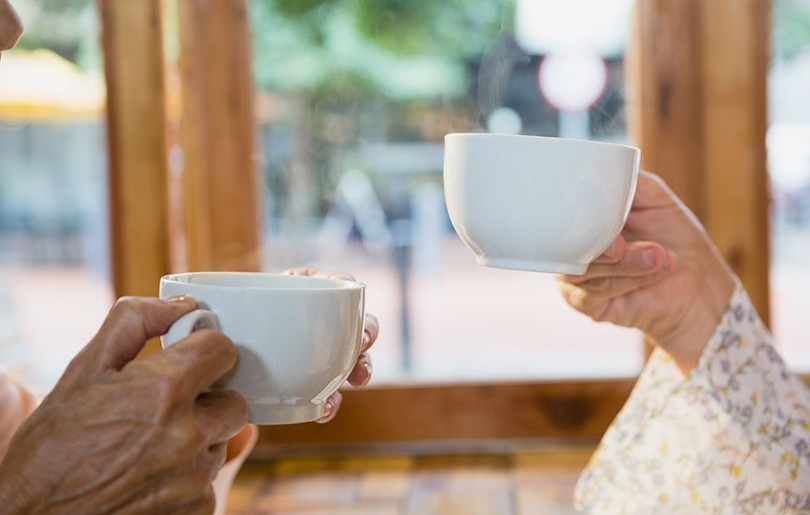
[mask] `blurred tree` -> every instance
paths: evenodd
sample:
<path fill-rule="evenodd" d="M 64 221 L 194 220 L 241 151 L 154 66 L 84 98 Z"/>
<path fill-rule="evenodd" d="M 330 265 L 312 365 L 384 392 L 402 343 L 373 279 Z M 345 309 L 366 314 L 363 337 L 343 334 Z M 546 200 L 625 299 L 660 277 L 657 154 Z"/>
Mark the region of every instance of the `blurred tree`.
<path fill-rule="evenodd" d="M 260 87 L 275 90 L 303 90 L 314 92 L 325 89 L 334 94 L 349 89 L 363 93 L 376 92 L 388 98 L 400 100 L 454 96 L 465 93 L 467 60 L 481 55 L 505 27 L 511 27 L 512 0 L 442 0 L 255 0 L 252 4 L 255 33 L 256 72 Z"/>
<path fill-rule="evenodd" d="M 408 133 L 404 130 L 392 131 L 391 127 L 411 105 L 428 102 L 438 107 L 462 98 L 469 92 L 470 64 L 479 60 L 503 33 L 511 33 L 514 0 L 258 0 L 251 3 L 254 31 L 254 67 L 259 88 L 284 95 L 286 111 L 282 124 L 289 124 L 290 150 L 287 160 L 270 164 L 267 171 L 268 183 L 276 185 L 277 207 L 292 224 L 318 214 L 326 207 L 341 172 L 355 164 L 346 163 L 361 139 L 387 141 L 391 132 Z"/>
<path fill-rule="evenodd" d="M 92 52 L 98 53 L 97 21 L 93 7 L 95 0 L 13 0 L 13 4 L 20 12 L 25 24 L 25 30 L 18 46 L 25 49 L 46 48 L 51 50 L 71 61 L 87 67 L 94 67 L 100 62 L 98 58 L 93 56 Z"/>
<path fill-rule="evenodd" d="M 333 45 L 340 39 L 344 45 L 355 43 L 379 59 L 388 58 L 394 63 L 402 64 L 418 57 L 431 56 L 430 62 L 438 72 L 457 78 L 456 59 L 480 54 L 500 28 L 510 26 L 514 0 L 321 0 L 252 0 L 257 47 L 265 57 L 257 58 L 260 84 L 271 88 L 299 85 L 298 79 L 311 86 L 327 73 L 317 74 L 310 69 L 320 58 L 327 62 L 330 57 L 343 57 Z M 20 43 L 23 48 L 49 48 L 74 61 L 81 59 L 84 46 L 95 47 L 94 0 L 13 0 L 26 23 L 26 31 Z M 773 46 L 776 57 L 787 59 L 794 57 L 810 45 L 810 0 L 773 0 Z M 324 70 L 342 69 L 352 72 L 358 80 L 376 77 L 376 73 L 352 63 L 328 63 Z M 297 67 L 287 77 L 272 68 L 273 57 L 286 57 Z M 419 90 L 406 87 L 392 90 L 391 94 L 419 94 Z M 349 19 L 352 23 L 339 34 L 335 26 Z M 316 57 L 303 58 L 312 48 L 321 50 Z M 366 53 L 361 51 L 356 60 L 362 60 Z"/>
<path fill-rule="evenodd" d="M 773 51 L 776 58 L 789 60 L 804 52 L 810 51 L 810 0 L 774 0 L 772 28 Z"/>

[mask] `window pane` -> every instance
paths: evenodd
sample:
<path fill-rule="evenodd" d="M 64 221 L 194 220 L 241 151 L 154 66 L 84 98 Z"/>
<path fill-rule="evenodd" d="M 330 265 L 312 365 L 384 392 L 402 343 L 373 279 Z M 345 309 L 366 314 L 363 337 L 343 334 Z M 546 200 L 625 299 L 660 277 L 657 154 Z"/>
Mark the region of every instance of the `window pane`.
<path fill-rule="evenodd" d="M 810 328 L 808 317 L 810 310 L 810 268 L 807 261 L 810 254 L 810 103 L 806 94 L 810 89 L 810 2 L 803 0 L 775 0 L 773 22 L 773 54 L 769 80 L 769 123 L 767 145 L 773 204 L 771 225 L 772 233 L 772 260 L 771 267 L 772 301 L 772 326 L 781 350 L 791 366 L 802 371 L 810 371 L 810 349 L 807 345 Z"/>
<path fill-rule="evenodd" d="M 452 230 L 445 208 L 442 187 L 443 135 L 448 132 L 493 131 L 626 142 L 623 55 L 629 19 L 629 1 L 517 2 L 503 0 L 304 2 L 254 0 L 255 64 L 266 185 L 266 269 L 273 270 L 305 264 L 349 271 L 368 284 L 367 310 L 378 315 L 383 329 L 375 352 L 375 382 L 622 376 L 637 374 L 642 362 L 641 339 L 637 332 L 591 321 L 563 304 L 552 275 L 480 268 Z M 577 15 L 585 9 L 605 11 L 596 24 Z"/>
<path fill-rule="evenodd" d="M 106 215 L 106 166 L 103 116 L 103 82 L 99 66 L 93 2 L 52 2 L 14 1 L 27 29 L 16 50 L 4 52 L 0 64 L 0 282 L 0 365 L 40 395 L 49 390 L 71 358 L 92 337 L 111 303 L 112 295 L 109 281 Z"/>

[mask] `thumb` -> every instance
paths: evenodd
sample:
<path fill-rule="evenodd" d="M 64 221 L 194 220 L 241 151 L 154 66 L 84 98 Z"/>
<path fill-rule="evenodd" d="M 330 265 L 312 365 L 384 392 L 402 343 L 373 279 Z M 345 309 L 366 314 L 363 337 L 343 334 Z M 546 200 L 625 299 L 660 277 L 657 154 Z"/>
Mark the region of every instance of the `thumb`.
<path fill-rule="evenodd" d="M 659 176 L 646 171 L 640 171 L 635 193 L 632 204 L 633 210 L 662 207 L 673 203 L 671 190 L 663 179 Z"/>
<path fill-rule="evenodd" d="M 116 301 L 101 326 L 98 332 L 71 363 L 66 374 L 80 372 L 82 376 L 92 378 L 102 376 L 111 371 L 119 370 L 139 353 L 149 339 L 165 334 L 172 323 L 181 316 L 196 307 L 196 302 L 191 296 L 180 296 L 164 299 L 141 297 L 123 297 Z"/>

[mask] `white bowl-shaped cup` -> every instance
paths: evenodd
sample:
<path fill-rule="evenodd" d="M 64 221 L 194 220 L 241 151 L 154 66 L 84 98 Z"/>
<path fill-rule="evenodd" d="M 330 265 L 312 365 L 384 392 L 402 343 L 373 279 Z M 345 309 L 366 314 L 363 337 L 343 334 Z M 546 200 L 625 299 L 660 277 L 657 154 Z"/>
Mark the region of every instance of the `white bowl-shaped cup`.
<path fill-rule="evenodd" d="M 591 261 L 604 252 L 619 234 L 627 218 L 635 191 L 641 151 L 631 146 L 593 141 L 533 136 L 477 133 L 456 133 L 445 135 L 444 158 L 444 190 L 449 215 L 456 232 L 482 265 L 501 268 L 569 274 L 583 274 Z"/>
<path fill-rule="evenodd" d="M 211 328 L 219 329 L 233 341 L 239 352 L 237 365 L 216 385 L 239 392 L 247 402 L 250 421 L 257 424 L 290 424 L 315 420 L 325 415 L 325 401 L 345 380 L 355 364 L 360 352 L 363 332 L 365 285 L 351 281 L 315 277 L 243 272 L 193 272 L 163 276 L 160 281 L 160 298 L 188 294 L 197 299 L 198 309 L 178 319 L 161 339 L 164 348 L 183 338 L 196 329 Z"/>

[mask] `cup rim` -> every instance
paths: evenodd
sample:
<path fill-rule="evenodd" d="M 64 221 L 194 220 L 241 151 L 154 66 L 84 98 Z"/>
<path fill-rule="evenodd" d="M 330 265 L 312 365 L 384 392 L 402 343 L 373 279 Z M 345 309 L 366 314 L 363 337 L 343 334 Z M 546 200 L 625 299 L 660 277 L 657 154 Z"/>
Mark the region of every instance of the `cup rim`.
<path fill-rule="evenodd" d="M 624 143 L 588 139 L 533 135 L 480 132 L 453 132 L 445 134 L 444 139 L 461 139 L 492 138 L 522 140 L 547 141 L 566 142 L 566 144 L 588 144 L 596 146 L 625 148 L 636 152 L 640 152 L 639 147 Z"/>
<path fill-rule="evenodd" d="M 191 271 L 163 275 L 160 279 L 161 284 L 168 283 L 188 285 L 189 284 L 202 288 L 223 289 L 232 290 L 293 291 L 303 291 L 298 288 L 288 286 L 262 285 L 251 286 L 228 284 L 212 284 L 204 282 L 192 282 L 181 278 L 192 276 L 205 277 L 245 276 L 278 277 L 298 281 L 316 280 L 331 285 L 319 287 L 307 287 L 305 291 L 329 291 L 365 289 L 366 284 L 353 280 L 317 276 L 295 275 L 288 275 L 279 273 L 265 272 L 223 271 Z"/>

